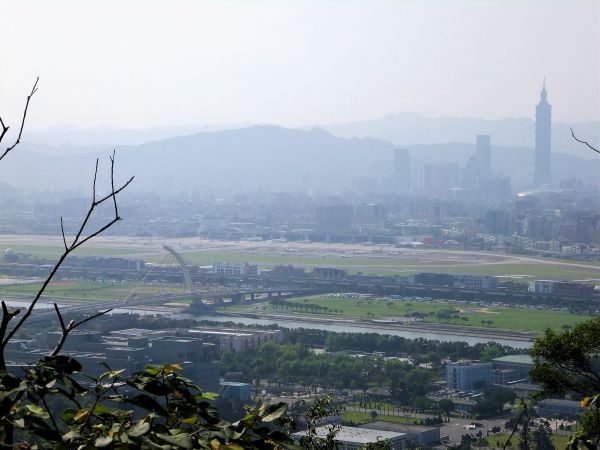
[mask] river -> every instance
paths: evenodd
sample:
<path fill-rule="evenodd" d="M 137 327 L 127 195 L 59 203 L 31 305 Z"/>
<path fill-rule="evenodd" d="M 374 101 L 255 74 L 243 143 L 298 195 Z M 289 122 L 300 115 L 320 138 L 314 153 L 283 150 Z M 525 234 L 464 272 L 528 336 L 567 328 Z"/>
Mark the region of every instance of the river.
<path fill-rule="evenodd" d="M 521 349 L 526 348 L 531 348 L 533 342 L 524 340 L 491 338 L 465 335 L 449 334 L 437 333 L 428 331 L 402 330 L 395 327 L 387 326 L 383 323 L 376 326 L 356 324 L 337 324 L 328 322 L 304 321 L 276 318 L 278 319 L 265 319 L 240 316 L 224 316 L 203 315 L 194 317 L 195 319 L 219 322 L 233 322 L 248 325 L 276 325 L 282 328 L 296 329 L 299 328 L 323 330 L 332 332 L 357 333 L 375 333 L 385 335 L 392 335 L 404 337 L 410 339 L 422 338 L 447 342 L 466 342 L 471 345 L 479 343 L 497 342 L 499 344 Z"/>
<path fill-rule="evenodd" d="M 385 323 L 377 324 L 348 324 L 314 320 L 307 321 L 282 318 L 273 319 L 265 318 L 258 318 L 233 315 L 224 316 L 218 315 L 206 315 L 192 316 L 186 313 L 178 313 L 161 308 L 153 309 L 135 307 L 131 308 L 117 308 L 111 313 L 126 313 L 142 315 L 153 315 L 157 314 L 175 318 L 190 318 L 218 322 L 233 322 L 245 325 L 276 325 L 282 328 L 295 329 L 301 328 L 323 330 L 332 332 L 371 333 L 400 336 L 410 339 L 422 338 L 447 342 L 466 342 L 471 345 L 479 343 L 497 342 L 499 344 L 521 349 L 526 348 L 531 348 L 533 342 L 524 340 L 477 336 L 462 334 L 448 334 L 426 330 L 403 330 Z M 53 303 L 41 300 L 36 306 L 35 310 L 53 310 Z M 8 306 L 24 308 L 29 305 L 29 301 L 7 300 Z M 71 303 L 58 305 L 62 308 L 74 305 Z"/>

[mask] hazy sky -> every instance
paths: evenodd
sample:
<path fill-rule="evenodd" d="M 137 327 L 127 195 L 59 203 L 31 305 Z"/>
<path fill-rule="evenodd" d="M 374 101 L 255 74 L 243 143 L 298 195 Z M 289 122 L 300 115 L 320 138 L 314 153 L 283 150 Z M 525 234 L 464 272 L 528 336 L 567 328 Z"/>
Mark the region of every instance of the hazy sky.
<path fill-rule="evenodd" d="M 466 116 L 492 118 L 532 116 L 544 75 L 556 120 L 600 120 L 600 0 L 509 0 L 367 1 L 284 0 L 261 1 L 54 1 L 0 0 L 0 113 L 6 120 L 17 121 L 25 96 L 37 74 L 41 77 L 40 88 L 31 109 L 30 127 L 37 128 L 70 123 L 82 126 L 110 125 L 128 128 L 237 123 L 269 123 L 292 125 L 341 122 L 375 118 L 394 112 L 416 112 L 428 116 Z"/>

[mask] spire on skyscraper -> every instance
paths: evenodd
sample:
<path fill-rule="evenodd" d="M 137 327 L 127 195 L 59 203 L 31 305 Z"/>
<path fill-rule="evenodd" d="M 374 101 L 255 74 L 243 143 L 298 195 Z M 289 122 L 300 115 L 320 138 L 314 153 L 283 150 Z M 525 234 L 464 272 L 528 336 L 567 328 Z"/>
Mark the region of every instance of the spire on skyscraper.
<path fill-rule="evenodd" d="M 551 111 L 552 107 L 547 100 L 547 93 L 544 76 L 543 84 L 540 96 L 540 100 L 536 108 L 535 135 L 535 169 L 534 186 L 543 186 L 551 183 Z"/>
<path fill-rule="evenodd" d="M 541 99 L 543 102 L 547 102 L 547 93 L 545 81 L 545 76 L 543 79 L 543 86 L 541 92 Z"/>

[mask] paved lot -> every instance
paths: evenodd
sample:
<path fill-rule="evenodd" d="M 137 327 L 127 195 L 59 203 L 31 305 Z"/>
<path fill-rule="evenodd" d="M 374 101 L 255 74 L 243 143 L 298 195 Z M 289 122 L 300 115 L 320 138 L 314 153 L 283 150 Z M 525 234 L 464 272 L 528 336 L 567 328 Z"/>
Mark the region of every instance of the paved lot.
<path fill-rule="evenodd" d="M 483 424 L 483 428 L 479 428 L 471 430 L 468 430 L 463 427 L 476 421 L 469 419 L 452 418 L 450 423 L 444 424 L 441 428 L 440 432 L 441 436 L 449 436 L 450 441 L 451 443 L 460 442 L 461 436 L 465 434 L 469 434 L 475 437 L 476 433 L 481 430 L 485 437 L 487 434 L 487 430 L 495 426 L 500 426 L 503 432 L 505 422 L 510 418 L 507 416 L 499 419 L 489 420 L 477 420 L 476 422 Z"/>

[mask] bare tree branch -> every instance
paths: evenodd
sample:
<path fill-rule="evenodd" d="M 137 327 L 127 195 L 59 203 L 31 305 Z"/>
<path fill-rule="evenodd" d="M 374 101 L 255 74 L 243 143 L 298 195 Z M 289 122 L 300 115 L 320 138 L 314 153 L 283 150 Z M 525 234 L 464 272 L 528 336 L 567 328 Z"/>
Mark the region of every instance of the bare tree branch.
<path fill-rule="evenodd" d="M 67 249 L 68 251 L 68 246 L 67 246 L 65 234 L 64 229 L 63 219 L 61 215 L 60 221 L 61 223 L 61 230 L 64 246 L 66 251 Z"/>
<path fill-rule="evenodd" d="M 1 302 L 2 312 L 2 317 L 0 320 L 0 338 L 4 336 L 8 327 L 9 322 L 20 313 L 20 309 L 17 309 L 11 312 L 9 312 L 8 308 L 4 300 Z M 5 365 L 4 352 L 0 350 L 0 370 L 5 369 Z"/>
<path fill-rule="evenodd" d="M 37 85 L 39 81 L 39 77 L 37 77 L 30 94 L 27 97 L 20 128 L 16 141 L 12 145 L 7 147 L 0 157 L 0 161 L 11 151 L 19 144 L 21 139 L 30 101 L 32 97 L 37 91 Z M 0 143 L 10 127 L 7 127 L 4 123 L 0 117 L 0 123 L 2 127 L 2 131 L 0 135 Z"/>
<path fill-rule="evenodd" d="M 78 327 L 89 321 L 99 317 L 106 314 L 112 310 L 112 308 L 95 314 L 84 319 L 78 322 L 71 320 L 68 325 L 65 326 L 65 323 L 63 317 L 57 304 L 55 302 L 54 307 L 58 317 L 61 327 L 62 334 L 55 348 L 49 356 L 54 356 L 58 355 L 65 343 L 69 333 Z"/>
<path fill-rule="evenodd" d="M 600 150 L 597 149 L 590 144 L 586 141 L 581 140 L 576 137 L 572 128 L 570 128 L 572 136 L 576 141 L 585 145 L 592 150 L 598 153 L 600 153 Z"/>
<path fill-rule="evenodd" d="M 502 447 L 502 450 L 506 450 L 512 438 L 516 433 L 521 422 L 524 417 L 527 416 L 527 420 L 529 420 L 529 418 L 528 407 L 526 403 L 522 398 L 521 401 L 521 406 L 524 408 L 516 421 L 511 433 Z"/>
<path fill-rule="evenodd" d="M 133 176 L 125 183 L 117 189 L 114 188 L 114 165 L 115 159 L 114 152 L 111 161 L 111 192 L 97 201 L 96 186 L 98 167 L 98 159 L 96 162 L 93 185 L 92 201 L 75 237 L 71 243 L 67 245 L 63 224 L 61 219 L 61 229 L 63 233 L 63 241 L 65 245 L 65 249 L 48 276 L 44 281 L 41 287 L 23 315 L 12 329 L 7 334 L 7 328 L 0 329 L 0 353 L 2 353 L 5 347 L 15 334 L 23 325 L 30 315 L 52 279 L 62 264 L 69 254 L 88 241 L 108 229 L 121 219 L 118 213 L 116 196 L 132 182 L 134 178 Z M 82 236 L 91 216 L 98 206 L 111 198 L 113 199 L 114 209 L 114 218 L 85 237 Z M 65 328 L 64 323 L 60 323 L 64 330 Z M 69 329 L 70 323 L 65 329 Z"/>

